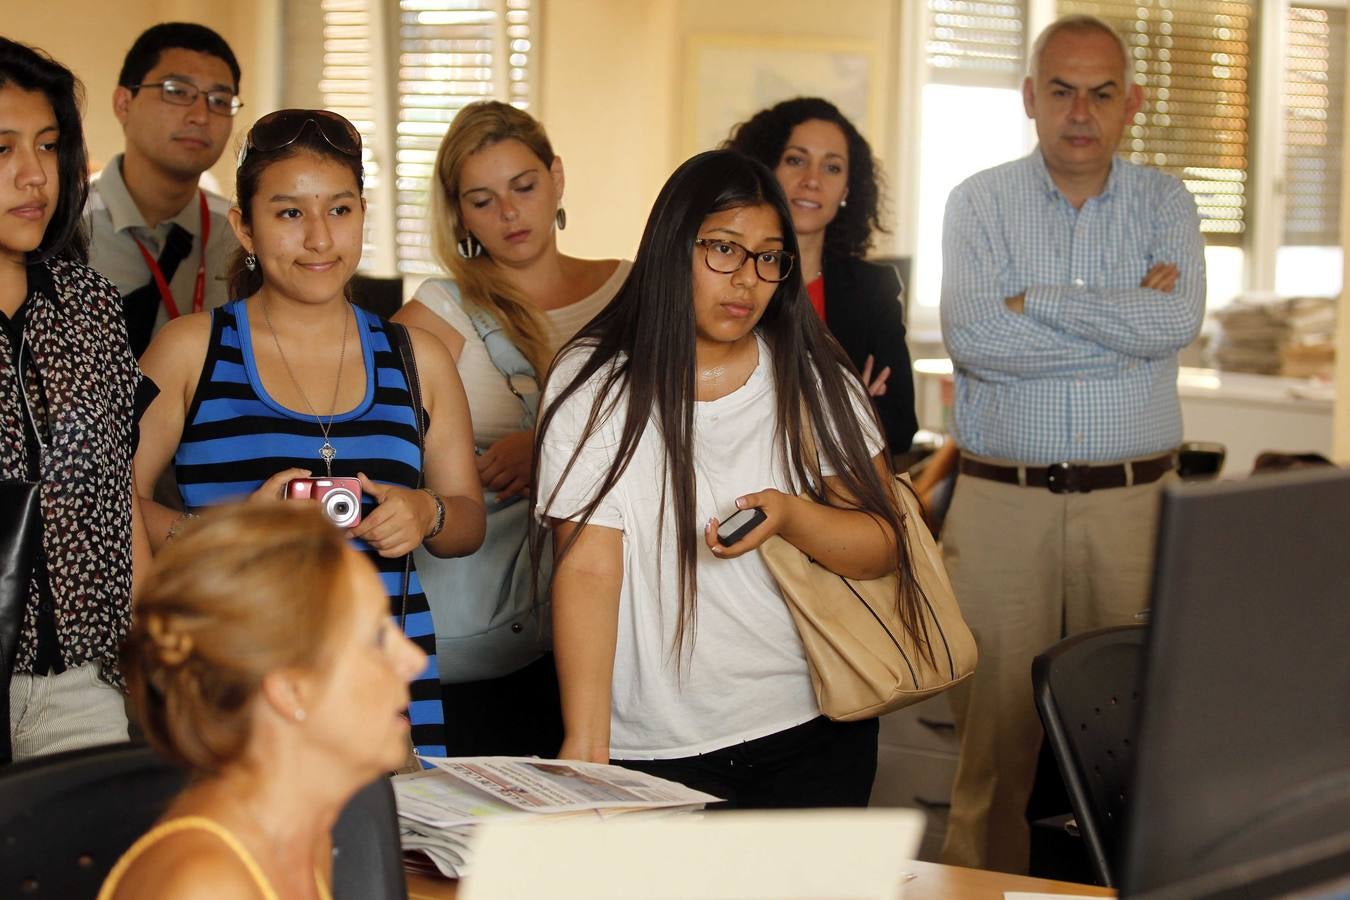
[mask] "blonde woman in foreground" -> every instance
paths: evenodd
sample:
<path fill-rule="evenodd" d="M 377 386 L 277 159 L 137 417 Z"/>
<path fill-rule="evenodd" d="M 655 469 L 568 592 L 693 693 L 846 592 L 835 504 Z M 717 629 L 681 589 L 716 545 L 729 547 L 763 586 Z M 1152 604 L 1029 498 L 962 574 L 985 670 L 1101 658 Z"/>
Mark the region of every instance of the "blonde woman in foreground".
<path fill-rule="evenodd" d="M 193 522 L 157 556 L 123 655 L 135 714 L 150 743 L 166 757 L 187 767 L 194 777 L 156 825 L 128 851 L 109 874 L 98 899 L 327 900 L 331 895 L 331 827 L 349 798 L 372 779 L 402 764 L 409 748 L 408 687 L 427 657 L 400 632 L 373 565 L 348 545 L 343 532 L 328 522 L 314 503 L 273 503 L 222 507 Z"/>

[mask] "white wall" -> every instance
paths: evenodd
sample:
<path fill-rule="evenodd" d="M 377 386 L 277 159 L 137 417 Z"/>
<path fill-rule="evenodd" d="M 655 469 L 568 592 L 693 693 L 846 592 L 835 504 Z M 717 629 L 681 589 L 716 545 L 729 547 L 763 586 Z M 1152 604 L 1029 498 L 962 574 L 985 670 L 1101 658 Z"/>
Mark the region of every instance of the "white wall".
<path fill-rule="evenodd" d="M 142 30 L 160 21 L 189 21 L 201 23 L 219 32 L 231 46 L 241 64 L 241 97 L 246 106 L 237 118 L 231 144 L 212 171 L 226 193 L 232 192 L 235 163 L 234 146 L 257 116 L 275 107 L 277 46 L 276 13 L 281 0 L 103 0 L 44 0 L 28 3 L 6 0 L 0 30 L 8 38 L 40 47 L 74 71 L 86 89 L 85 130 L 92 164 L 100 166 L 123 148 L 122 130 L 112 111 L 112 96 L 125 53 Z"/>
<path fill-rule="evenodd" d="M 689 145 L 685 127 L 685 100 L 691 82 L 685 59 L 693 35 L 718 35 L 733 39 L 844 41 L 870 52 L 877 62 L 873 85 L 880 114 L 873 148 L 892 172 L 897 151 L 898 3 L 881 0 L 837 0 L 829 5 L 813 0 L 550 0 L 543 4 L 540 116 L 566 168 L 569 224 L 562 241 L 565 251 L 585 256 L 632 256 L 656 193 L 680 160 L 702 148 Z"/>

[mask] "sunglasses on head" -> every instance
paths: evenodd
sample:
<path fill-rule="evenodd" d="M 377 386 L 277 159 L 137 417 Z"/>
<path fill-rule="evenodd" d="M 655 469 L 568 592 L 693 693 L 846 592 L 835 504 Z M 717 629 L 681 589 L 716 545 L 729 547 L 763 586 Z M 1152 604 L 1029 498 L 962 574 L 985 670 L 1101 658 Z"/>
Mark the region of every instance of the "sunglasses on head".
<path fill-rule="evenodd" d="M 258 119 L 248 133 L 240 159 L 242 163 L 250 151 L 273 152 L 284 148 L 299 140 L 306 128 L 313 126 L 331 147 L 344 155 L 359 157 L 361 153 L 361 136 L 351 123 L 341 115 L 322 109 L 286 109 L 270 113 Z"/>

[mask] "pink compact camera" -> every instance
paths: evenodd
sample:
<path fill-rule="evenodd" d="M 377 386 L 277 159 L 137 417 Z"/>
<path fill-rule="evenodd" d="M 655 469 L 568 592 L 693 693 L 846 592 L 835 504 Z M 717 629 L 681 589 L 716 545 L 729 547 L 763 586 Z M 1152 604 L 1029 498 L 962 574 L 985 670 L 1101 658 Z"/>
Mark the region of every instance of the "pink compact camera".
<path fill-rule="evenodd" d="M 346 477 L 329 478 L 299 478 L 290 480 L 286 485 L 285 494 L 286 499 L 311 500 L 318 501 L 324 514 L 336 527 L 351 528 L 360 524 L 362 491 L 359 479 Z"/>

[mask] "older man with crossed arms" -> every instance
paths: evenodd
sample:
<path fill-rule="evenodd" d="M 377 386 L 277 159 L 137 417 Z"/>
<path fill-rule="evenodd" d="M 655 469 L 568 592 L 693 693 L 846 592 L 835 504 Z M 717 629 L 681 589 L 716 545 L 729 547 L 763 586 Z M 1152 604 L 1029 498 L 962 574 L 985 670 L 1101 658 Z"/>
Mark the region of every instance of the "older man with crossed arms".
<path fill-rule="evenodd" d="M 1032 657 L 1067 634 L 1132 621 L 1148 600 L 1158 491 L 1171 476 L 1183 430 L 1177 388 L 1177 351 L 1195 339 L 1203 318 L 1205 289 L 1203 246 L 1195 202 L 1179 179 L 1116 157 L 1118 141 L 1143 101 L 1121 38 L 1095 17 L 1075 16 L 1057 20 L 1037 39 L 1023 93 L 1025 111 L 1035 122 L 1040 145 L 1028 157 L 979 173 L 953 190 L 946 209 L 941 307 L 944 338 L 956 370 L 955 433 L 963 452 L 957 486 L 944 531 L 945 556 L 958 599 L 977 637 L 981 659 L 975 677 L 953 695 L 961 747 L 944 854 L 944 862 L 1020 873 L 1027 867 L 1029 836 L 1025 813 L 1042 735 L 1031 697 Z"/>

